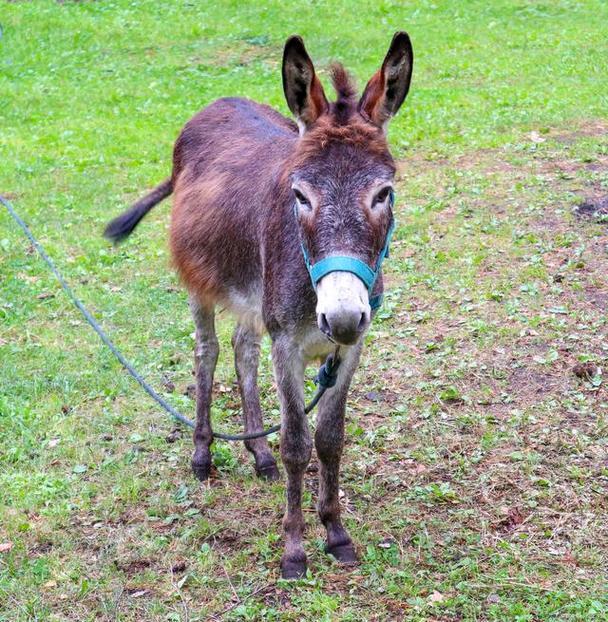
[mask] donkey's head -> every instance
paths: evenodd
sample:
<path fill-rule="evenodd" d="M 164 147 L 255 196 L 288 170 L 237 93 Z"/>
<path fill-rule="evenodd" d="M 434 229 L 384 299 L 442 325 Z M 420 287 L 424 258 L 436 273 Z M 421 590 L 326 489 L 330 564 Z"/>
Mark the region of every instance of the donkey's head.
<path fill-rule="evenodd" d="M 287 102 L 298 123 L 300 134 L 295 156 L 289 164 L 295 214 L 303 246 L 310 265 L 322 268 L 311 275 L 317 291 L 317 320 L 320 329 L 335 342 L 347 345 L 355 343 L 368 327 L 371 315 L 370 300 L 374 276 L 365 277 L 365 266 L 369 267 L 372 275 L 376 273 L 393 223 L 392 202 L 395 165 L 388 148 L 385 132 L 389 119 L 398 111 L 409 90 L 413 64 L 413 54 L 409 36 L 400 31 L 394 37 L 380 70 L 370 79 L 360 99 L 347 73 L 341 65 L 333 65 L 331 75 L 338 99 L 332 104 L 328 101 L 301 38 L 292 36 L 286 43 L 283 60 L 283 84 Z"/>

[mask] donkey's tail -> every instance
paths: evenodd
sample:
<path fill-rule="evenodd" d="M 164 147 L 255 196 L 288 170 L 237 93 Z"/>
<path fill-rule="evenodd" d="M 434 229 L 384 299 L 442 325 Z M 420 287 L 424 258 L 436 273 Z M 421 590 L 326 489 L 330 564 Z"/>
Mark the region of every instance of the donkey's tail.
<path fill-rule="evenodd" d="M 127 238 L 132 232 L 144 216 L 157 204 L 173 192 L 172 178 L 168 178 L 155 188 L 154 190 L 138 201 L 131 207 L 113 220 L 106 227 L 103 236 L 115 243 L 117 243 Z"/>

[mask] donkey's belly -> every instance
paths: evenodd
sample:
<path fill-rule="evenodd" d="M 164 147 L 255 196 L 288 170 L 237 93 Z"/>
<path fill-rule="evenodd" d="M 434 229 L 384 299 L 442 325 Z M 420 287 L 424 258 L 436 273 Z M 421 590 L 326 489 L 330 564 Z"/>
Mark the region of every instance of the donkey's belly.
<path fill-rule="evenodd" d="M 262 333 L 264 329 L 262 314 L 262 284 L 261 281 L 250 283 L 248 288 L 229 287 L 225 293 L 224 298 L 224 303 L 229 310 L 235 315 L 239 322 L 253 329 L 258 333 Z"/>

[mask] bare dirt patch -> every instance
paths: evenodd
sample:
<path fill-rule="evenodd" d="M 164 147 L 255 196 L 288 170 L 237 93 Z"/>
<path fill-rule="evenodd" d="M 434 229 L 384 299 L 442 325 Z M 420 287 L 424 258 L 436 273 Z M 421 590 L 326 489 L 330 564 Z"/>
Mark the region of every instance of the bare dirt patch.
<path fill-rule="evenodd" d="M 601 222 L 608 222 L 608 195 L 604 196 L 589 198 L 579 204 L 574 208 L 574 212 L 577 217 L 590 219 Z"/>

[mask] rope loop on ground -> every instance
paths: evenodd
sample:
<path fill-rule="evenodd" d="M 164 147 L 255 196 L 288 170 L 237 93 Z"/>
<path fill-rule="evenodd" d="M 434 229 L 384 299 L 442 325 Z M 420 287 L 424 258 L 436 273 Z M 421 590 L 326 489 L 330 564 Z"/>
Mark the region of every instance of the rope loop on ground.
<path fill-rule="evenodd" d="M 195 427 L 195 423 L 179 412 L 160 395 L 154 389 L 135 369 L 129 361 L 125 358 L 100 325 L 76 296 L 50 257 L 35 237 L 23 219 L 19 216 L 10 202 L 0 194 L 0 201 L 5 207 L 12 218 L 19 226 L 38 253 L 56 277 L 65 293 L 78 310 L 119 362 L 153 400 L 157 402 L 163 409 L 179 422 L 191 428 Z M 306 413 L 311 412 L 321 398 L 327 387 L 335 385 L 335 376 L 330 376 L 337 368 L 339 364 L 337 357 L 338 347 L 333 357 L 329 355 L 325 363 L 319 371 L 319 376 L 331 360 L 336 360 L 330 364 L 329 372 L 323 371 L 329 379 L 333 378 L 333 384 L 325 385 L 320 381 L 318 390 L 312 400 L 305 408 Z M 280 430 L 281 425 L 277 424 L 265 430 L 250 433 L 238 434 L 229 434 L 218 432 L 213 432 L 214 438 L 231 441 L 241 441 L 254 439 L 267 436 Z"/>

